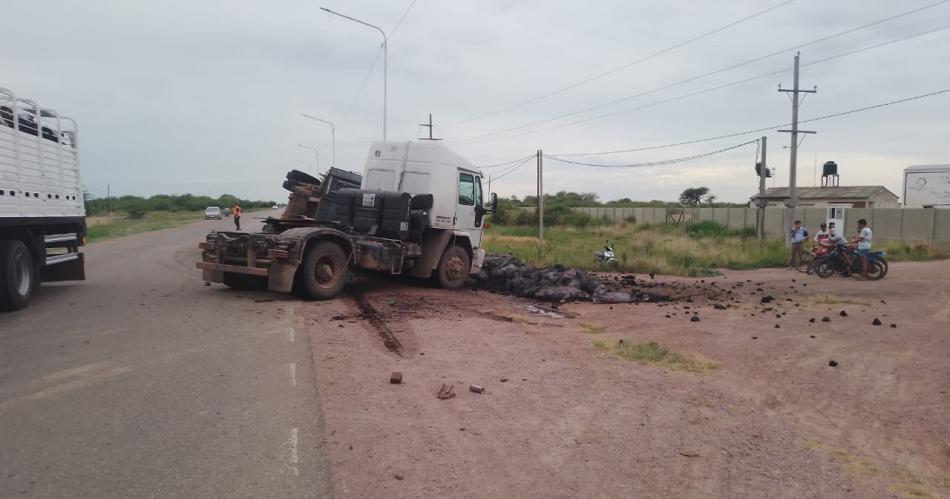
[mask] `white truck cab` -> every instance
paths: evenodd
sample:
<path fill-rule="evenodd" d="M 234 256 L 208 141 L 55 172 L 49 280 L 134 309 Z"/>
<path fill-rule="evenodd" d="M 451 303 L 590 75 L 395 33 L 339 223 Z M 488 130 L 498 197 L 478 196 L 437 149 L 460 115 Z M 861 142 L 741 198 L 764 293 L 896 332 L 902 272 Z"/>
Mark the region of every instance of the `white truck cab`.
<path fill-rule="evenodd" d="M 424 194 L 433 194 L 434 202 L 429 214 L 431 227 L 448 231 L 459 237 L 466 237 L 471 245 L 472 255 L 472 273 L 478 273 L 485 253 L 482 249 L 482 230 L 484 215 L 491 210 L 486 205 L 481 182 L 483 175 L 477 167 L 451 150 L 441 141 L 375 142 L 371 145 L 364 172 L 362 189 L 407 192 L 413 195 Z M 493 206 L 494 198 L 487 205 Z"/>

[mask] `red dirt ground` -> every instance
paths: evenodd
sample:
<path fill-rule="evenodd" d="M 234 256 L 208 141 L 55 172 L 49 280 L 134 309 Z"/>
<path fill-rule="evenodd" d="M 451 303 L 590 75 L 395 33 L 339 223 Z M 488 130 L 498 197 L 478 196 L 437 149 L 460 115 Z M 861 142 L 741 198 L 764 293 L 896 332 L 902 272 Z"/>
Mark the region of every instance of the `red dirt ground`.
<path fill-rule="evenodd" d="M 401 355 L 388 349 L 353 297 L 304 306 L 326 424 L 334 489 L 342 497 L 849 497 L 950 497 L 950 262 L 895 263 L 883 282 L 862 282 L 835 277 L 824 280 L 787 270 L 731 271 L 718 278 L 676 280 L 703 288 L 736 286 L 741 302 L 719 311 L 708 302 L 626 305 L 567 304 L 564 318 L 547 318 L 527 310 L 532 301 L 467 290 L 452 292 L 390 281 L 354 283 L 353 292 L 369 302 L 402 346 Z M 672 351 L 718 364 L 718 368 L 692 372 L 619 359 L 593 345 L 595 340 L 613 345 L 619 338 L 629 343 L 656 341 Z M 435 396 L 442 384 L 453 385 L 456 397 L 442 401 Z M 392 371 L 403 373 L 403 385 L 389 384 Z M 470 383 L 487 387 L 481 395 L 467 390 Z M 774 296 L 775 302 L 759 304 L 762 295 Z M 690 313 L 698 311 L 699 322 L 689 321 Z"/>

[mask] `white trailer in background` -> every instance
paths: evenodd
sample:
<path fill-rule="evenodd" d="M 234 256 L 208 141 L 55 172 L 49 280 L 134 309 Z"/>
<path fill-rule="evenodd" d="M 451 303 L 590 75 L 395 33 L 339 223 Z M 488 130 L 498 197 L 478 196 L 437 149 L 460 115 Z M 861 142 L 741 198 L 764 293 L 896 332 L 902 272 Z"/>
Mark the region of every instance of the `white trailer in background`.
<path fill-rule="evenodd" d="M 921 208 L 927 207 L 944 208 L 950 208 L 950 165 L 930 165 L 910 166 L 904 169 L 903 206 Z"/>
<path fill-rule="evenodd" d="M 85 210 L 79 169 L 78 130 L 75 121 L 37 103 L 17 96 L 10 90 L 0 87 L 0 310 L 18 310 L 27 305 L 35 288 L 43 281 L 84 280 L 84 256 L 79 250 L 85 235 Z"/>

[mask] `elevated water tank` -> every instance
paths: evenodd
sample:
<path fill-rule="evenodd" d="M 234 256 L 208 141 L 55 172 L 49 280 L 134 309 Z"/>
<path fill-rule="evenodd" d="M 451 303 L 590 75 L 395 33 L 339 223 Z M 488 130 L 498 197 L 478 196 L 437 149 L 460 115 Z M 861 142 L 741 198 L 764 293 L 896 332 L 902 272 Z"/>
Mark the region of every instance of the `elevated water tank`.
<path fill-rule="evenodd" d="M 822 175 L 824 177 L 838 175 L 838 165 L 833 161 L 828 161 L 823 164 Z"/>

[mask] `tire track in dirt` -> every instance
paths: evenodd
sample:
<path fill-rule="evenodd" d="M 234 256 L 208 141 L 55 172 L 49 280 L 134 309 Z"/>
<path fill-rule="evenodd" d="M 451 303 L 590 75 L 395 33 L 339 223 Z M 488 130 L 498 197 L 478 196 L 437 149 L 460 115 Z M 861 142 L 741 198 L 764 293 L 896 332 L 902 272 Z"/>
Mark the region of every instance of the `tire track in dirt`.
<path fill-rule="evenodd" d="M 393 331 L 388 325 L 384 314 L 380 312 L 364 294 L 355 294 L 354 299 L 362 319 L 368 322 L 382 339 L 385 347 L 401 357 L 406 357 L 405 349 L 400 341 Z"/>

